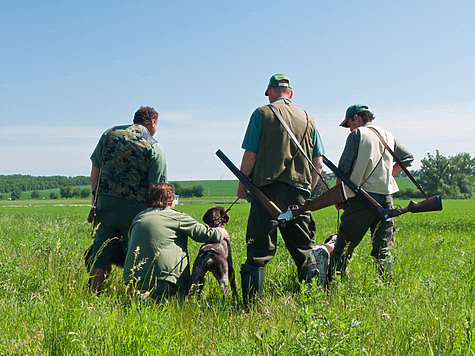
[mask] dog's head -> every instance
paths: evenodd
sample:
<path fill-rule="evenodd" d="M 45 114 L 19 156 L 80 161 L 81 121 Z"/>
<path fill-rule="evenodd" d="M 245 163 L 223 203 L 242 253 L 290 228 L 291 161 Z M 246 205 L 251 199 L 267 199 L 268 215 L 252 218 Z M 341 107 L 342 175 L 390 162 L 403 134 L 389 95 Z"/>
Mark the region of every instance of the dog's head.
<path fill-rule="evenodd" d="M 211 227 L 223 227 L 229 220 L 229 214 L 227 213 L 225 208 L 221 206 L 214 206 L 209 209 L 206 212 L 203 217 L 203 221 L 208 225 Z"/>
<path fill-rule="evenodd" d="M 334 247 L 336 242 L 337 236 L 337 234 L 333 234 L 329 236 L 324 242 L 324 244 Z"/>

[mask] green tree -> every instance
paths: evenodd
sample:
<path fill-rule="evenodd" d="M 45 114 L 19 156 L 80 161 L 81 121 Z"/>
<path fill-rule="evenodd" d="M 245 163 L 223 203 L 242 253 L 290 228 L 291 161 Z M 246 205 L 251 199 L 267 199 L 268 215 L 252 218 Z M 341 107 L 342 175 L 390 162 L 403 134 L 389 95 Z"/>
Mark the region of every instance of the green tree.
<path fill-rule="evenodd" d="M 473 158 L 467 153 L 460 153 L 452 157 L 445 157 L 436 150 L 435 156 L 428 153 L 427 158 L 421 159 L 421 183 L 428 195 L 433 195 L 438 194 L 445 198 L 466 199 L 472 197 L 472 188 L 474 180 L 475 166 L 475 158 Z"/>
<path fill-rule="evenodd" d="M 81 195 L 81 188 L 79 187 L 73 187 L 72 190 L 72 197 L 80 197 Z"/>
<path fill-rule="evenodd" d="M 193 185 L 192 188 L 192 195 L 198 197 L 202 197 L 203 195 L 204 187 L 201 185 Z"/>
<path fill-rule="evenodd" d="M 11 192 L 11 196 L 12 200 L 17 200 L 21 198 L 22 191 L 20 190 L 22 189 L 16 188 Z"/>
<path fill-rule="evenodd" d="M 69 198 L 73 197 L 73 188 L 70 186 L 60 187 L 60 196 L 63 198 Z"/>
<path fill-rule="evenodd" d="M 58 199 L 58 194 L 54 192 L 52 192 L 49 194 L 49 198 L 53 200 L 54 199 Z"/>
<path fill-rule="evenodd" d="M 91 190 L 87 188 L 83 188 L 85 189 L 82 189 L 80 194 L 81 198 L 88 198 L 91 194 Z"/>
<path fill-rule="evenodd" d="M 35 190 L 31 192 L 31 199 L 39 199 L 40 195 L 40 192 L 37 190 Z"/>

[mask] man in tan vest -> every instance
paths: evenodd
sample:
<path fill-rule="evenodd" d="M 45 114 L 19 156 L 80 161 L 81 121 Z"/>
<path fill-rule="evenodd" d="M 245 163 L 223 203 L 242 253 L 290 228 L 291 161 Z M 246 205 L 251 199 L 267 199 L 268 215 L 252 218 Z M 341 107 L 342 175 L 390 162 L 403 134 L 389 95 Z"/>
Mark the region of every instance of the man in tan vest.
<path fill-rule="evenodd" d="M 255 186 L 259 187 L 282 211 L 286 211 L 289 205 L 301 205 L 310 197 L 310 193 L 317 183 L 318 177 L 311 169 L 307 161 L 292 142 L 289 136 L 269 106 L 265 105 L 255 110 L 249 122 L 242 146 L 245 151 L 242 159 L 241 170 L 244 175 L 251 178 Z M 251 206 L 246 235 L 247 249 L 247 258 L 241 269 L 241 277 L 243 298 L 246 303 L 262 292 L 265 265 L 275 256 L 277 241 L 277 230 L 278 224 L 257 201 L 251 197 Z M 265 94 L 295 135 L 317 169 L 321 172 L 322 162 L 323 146 L 312 117 L 291 102 L 293 93 L 289 79 L 284 74 L 276 74 L 271 77 Z M 316 226 L 311 214 L 307 212 L 286 223 L 285 227 L 280 229 L 283 240 L 297 267 L 299 279 L 307 281 L 314 277 L 317 272 L 312 246 L 315 241 Z M 237 193 L 238 197 L 244 199 L 249 198 L 246 189 L 240 182 Z"/>
<path fill-rule="evenodd" d="M 385 149 L 383 144 L 370 128 L 377 130 L 405 166 L 410 166 L 413 160 L 413 155 L 396 141 L 391 133 L 378 126 L 373 125 L 374 115 L 366 105 L 354 104 L 347 109 L 344 121 L 339 125 L 351 129 L 344 150 L 340 158 L 338 167 L 359 187 L 363 188 L 367 192 L 384 208 L 393 209 L 392 194 L 398 191 L 398 187 L 393 177 L 402 171 L 401 167 L 393 161 L 392 155 Z M 372 236 L 372 249 L 371 254 L 376 260 L 379 272 L 386 281 L 390 281 L 392 257 L 390 251 L 394 242 L 394 228 L 393 219 L 382 220 L 347 188 L 346 190 L 348 198 L 347 202 L 336 205 L 337 209 L 345 209 L 341 217 L 341 222 L 335 247 L 331 256 L 328 277 L 330 281 L 335 272 L 344 273 L 348 261 L 351 257 L 354 250 L 370 228 Z"/>

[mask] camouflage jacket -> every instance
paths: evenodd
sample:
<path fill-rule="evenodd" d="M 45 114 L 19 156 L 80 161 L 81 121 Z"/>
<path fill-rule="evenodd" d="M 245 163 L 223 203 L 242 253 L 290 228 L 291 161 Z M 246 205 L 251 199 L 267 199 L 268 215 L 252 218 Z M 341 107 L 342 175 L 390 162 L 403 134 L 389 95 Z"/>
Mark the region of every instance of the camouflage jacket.
<path fill-rule="evenodd" d="M 152 184 L 166 181 L 166 166 L 163 153 L 159 144 L 148 132 L 146 128 L 138 124 L 116 126 L 106 131 L 101 137 L 91 158 L 93 165 L 101 169 L 98 192 L 101 195 L 110 195 L 141 202 L 145 201 L 148 194 L 148 189 Z"/>

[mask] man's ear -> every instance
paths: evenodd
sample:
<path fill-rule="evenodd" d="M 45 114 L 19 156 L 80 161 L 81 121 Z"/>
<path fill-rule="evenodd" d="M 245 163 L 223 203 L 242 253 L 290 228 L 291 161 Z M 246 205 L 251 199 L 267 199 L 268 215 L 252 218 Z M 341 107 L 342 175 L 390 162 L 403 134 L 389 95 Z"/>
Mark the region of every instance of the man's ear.
<path fill-rule="evenodd" d="M 291 99 L 293 95 L 293 90 L 291 90 L 290 93 L 289 99 Z"/>

